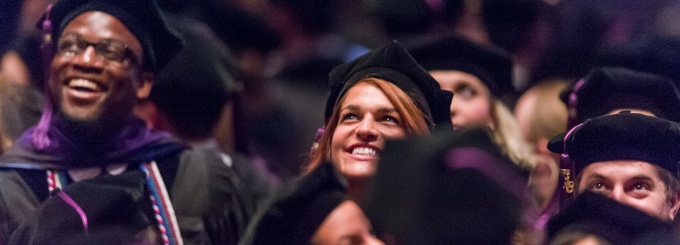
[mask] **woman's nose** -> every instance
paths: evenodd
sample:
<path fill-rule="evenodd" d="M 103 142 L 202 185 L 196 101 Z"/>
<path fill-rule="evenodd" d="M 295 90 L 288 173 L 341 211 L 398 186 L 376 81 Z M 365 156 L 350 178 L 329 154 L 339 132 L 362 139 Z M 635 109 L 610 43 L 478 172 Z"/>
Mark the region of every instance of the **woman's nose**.
<path fill-rule="evenodd" d="M 361 122 L 359 124 L 357 130 L 357 134 L 361 139 L 366 140 L 374 140 L 377 138 L 377 134 L 375 126 L 375 121 L 373 117 L 371 116 L 365 116 Z"/>

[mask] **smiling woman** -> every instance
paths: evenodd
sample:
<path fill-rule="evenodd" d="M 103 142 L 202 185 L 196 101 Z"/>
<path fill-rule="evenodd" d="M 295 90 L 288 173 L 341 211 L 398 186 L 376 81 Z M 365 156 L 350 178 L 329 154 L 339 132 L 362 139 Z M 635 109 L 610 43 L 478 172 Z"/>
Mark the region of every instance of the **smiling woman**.
<path fill-rule="evenodd" d="M 331 159 L 342 173 L 351 178 L 359 178 L 374 175 L 380 154 L 386 140 L 403 138 L 409 135 L 425 135 L 429 131 L 422 115 L 418 112 L 415 104 L 410 100 L 406 94 L 395 86 L 383 80 L 373 79 L 364 79 L 352 87 L 336 106 L 335 112 L 331 118 L 333 122 L 338 122 L 328 127 L 333 133 L 331 143 Z"/>
<path fill-rule="evenodd" d="M 330 74 L 331 95 L 328 100 L 326 111 L 326 124 L 325 129 L 312 153 L 305 173 L 311 172 L 322 163 L 329 161 L 348 179 L 349 186 L 348 190 L 350 198 L 355 198 L 360 195 L 366 179 L 374 174 L 377 168 L 381 152 L 387 140 L 428 134 L 433 127 L 438 127 L 452 129 L 449 118 L 449 107 L 452 97 L 451 93 L 440 89 L 438 83 L 423 69 L 419 66 L 400 44 L 393 42 L 374 50 L 350 63 L 336 67 Z"/>

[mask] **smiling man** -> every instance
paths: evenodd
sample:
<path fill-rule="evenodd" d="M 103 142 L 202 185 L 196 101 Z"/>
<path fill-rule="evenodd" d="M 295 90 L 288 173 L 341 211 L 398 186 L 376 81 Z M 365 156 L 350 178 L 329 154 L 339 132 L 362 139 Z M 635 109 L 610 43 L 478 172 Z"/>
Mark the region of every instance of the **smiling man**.
<path fill-rule="evenodd" d="M 680 152 L 676 149 L 680 148 L 680 124 L 655 117 L 625 111 L 621 113 L 593 118 L 576 127 L 563 138 L 553 140 L 548 148 L 554 152 L 566 154 L 575 163 L 573 169 L 576 176 L 574 183 L 565 181 L 564 188 L 569 190 L 572 186 L 576 195 L 589 191 L 601 194 L 622 203 L 636 208 L 663 221 L 670 222 L 674 220 L 680 206 L 680 184 L 677 178 L 677 173 L 680 161 Z"/>
<path fill-rule="evenodd" d="M 139 119 L 133 116 L 133 108 L 148 97 L 157 71 L 163 68 L 176 52 L 182 48 L 181 40 L 169 29 L 156 3 L 151 0 L 60 0 L 47 14 L 43 26 L 52 26 L 50 33 L 55 42 L 46 95 L 48 103 L 40 123 L 23 134 L 0 160 L 0 244 L 124 244 L 131 243 L 158 244 L 235 244 L 242 233 L 250 213 L 242 209 L 244 200 L 232 192 L 238 181 L 233 172 L 215 154 L 191 149 L 171 139 L 167 133 L 151 130 Z M 129 213 L 120 215 L 126 209 Z"/>
<path fill-rule="evenodd" d="M 53 60 L 49 83 L 51 95 L 58 107 L 57 116 L 68 123 L 87 127 L 91 130 L 78 130 L 72 133 L 84 134 L 82 138 L 87 140 L 92 138 L 88 133 L 113 133 L 129 119 L 137 99 L 147 99 L 151 87 L 153 75 L 149 69 L 141 66 L 145 62 L 141 44 L 123 23 L 108 13 L 97 11 L 91 11 L 79 15 L 67 24 L 62 31 L 57 43 L 57 52 Z"/>

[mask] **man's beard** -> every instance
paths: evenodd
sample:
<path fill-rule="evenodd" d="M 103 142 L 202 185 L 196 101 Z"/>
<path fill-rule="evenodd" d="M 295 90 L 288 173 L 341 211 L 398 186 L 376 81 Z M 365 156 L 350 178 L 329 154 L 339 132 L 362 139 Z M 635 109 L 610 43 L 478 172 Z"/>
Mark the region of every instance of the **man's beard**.
<path fill-rule="evenodd" d="M 66 114 L 59 110 L 54 117 L 55 125 L 74 143 L 85 146 L 96 148 L 105 148 L 111 144 L 115 143 L 115 139 L 118 134 L 130 117 L 131 116 L 109 116 L 105 118 L 101 115 L 99 115 L 89 119 L 76 119 Z"/>

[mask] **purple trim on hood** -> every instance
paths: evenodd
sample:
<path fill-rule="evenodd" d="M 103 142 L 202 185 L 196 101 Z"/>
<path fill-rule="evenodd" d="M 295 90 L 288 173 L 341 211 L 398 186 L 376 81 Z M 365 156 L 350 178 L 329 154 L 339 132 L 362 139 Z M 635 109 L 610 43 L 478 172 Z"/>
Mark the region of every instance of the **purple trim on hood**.
<path fill-rule="evenodd" d="M 32 127 L 21 135 L 16 143 L 21 147 L 41 155 L 48 156 L 55 161 L 49 163 L 68 167 L 82 163 L 72 161 L 75 159 L 96 159 L 95 163 L 84 163 L 87 164 L 101 164 L 118 163 L 130 161 L 134 159 L 140 159 L 151 158 L 154 153 L 145 153 L 144 149 L 149 149 L 162 143 L 167 142 L 164 146 L 174 146 L 178 149 L 185 147 L 177 142 L 173 141 L 171 135 L 167 132 L 148 129 L 142 120 L 133 117 L 110 142 L 107 147 L 96 152 L 89 152 L 94 155 L 87 156 L 87 150 L 91 148 L 85 145 L 80 145 L 71 140 L 57 127 L 51 124 L 48 131 L 51 144 L 42 149 L 37 148 L 33 143 L 36 127 Z"/>

